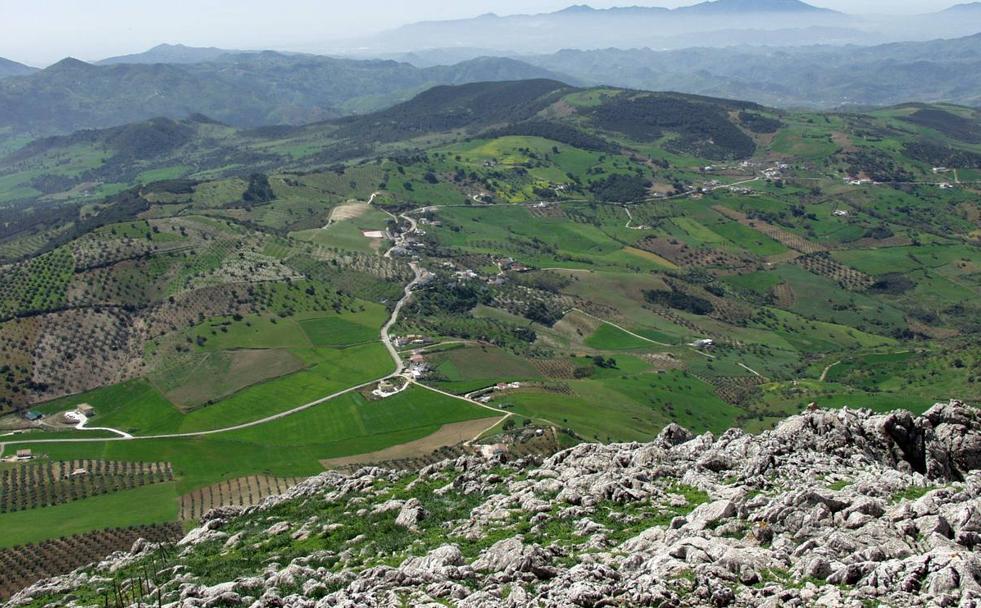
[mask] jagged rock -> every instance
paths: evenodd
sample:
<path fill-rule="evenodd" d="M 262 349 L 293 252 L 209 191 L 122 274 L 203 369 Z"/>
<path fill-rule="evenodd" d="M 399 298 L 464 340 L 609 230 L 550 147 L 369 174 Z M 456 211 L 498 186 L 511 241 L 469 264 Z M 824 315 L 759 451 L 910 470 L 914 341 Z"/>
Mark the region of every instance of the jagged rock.
<path fill-rule="evenodd" d="M 418 524 L 424 520 L 426 516 L 426 512 L 418 499 L 411 499 L 403 504 L 395 521 L 396 525 L 412 530 L 417 529 Z"/>
<path fill-rule="evenodd" d="M 464 564 L 464 558 L 458 547 L 454 545 L 444 545 L 421 557 L 409 558 L 403 562 L 400 568 L 403 572 L 413 573 L 440 574 L 444 573 L 449 567 L 458 567 Z"/>
<path fill-rule="evenodd" d="M 349 476 L 327 472 L 253 508 L 211 511 L 181 542 L 180 560 L 164 574 L 163 603 L 171 608 L 242 605 L 257 608 L 387 608 L 401 606 L 480 608 L 658 606 L 676 608 L 747 607 L 981 606 L 981 423 L 976 409 L 954 402 L 939 404 L 920 418 L 905 412 L 878 414 L 863 410 L 813 411 L 786 420 L 773 431 L 753 436 L 738 430 L 695 436 L 673 425 L 650 444 L 581 445 L 554 455 L 538 465 L 516 463 L 513 477 L 499 463 L 468 456 L 428 466 L 410 483 L 398 485 L 405 475 L 368 466 Z M 93 568 L 36 584 L 13 598 L 9 605 L 73 605 L 65 599 L 77 590 L 102 586 L 159 549 L 139 542 L 130 554 L 115 554 Z M 194 569 L 203 563 L 254 550 L 254 568 L 231 582 L 214 584 Z M 334 517 L 321 517 L 317 508 L 292 521 L 272 509 L 288 502 L 331 507 Z M 390 541 L 355 523 L 359 518 L 405 528 Z M 316 539 L 328 548 L 290 559 L 291 549 Z"/>
<path fill-rule="evenodd" d="M 981 468 L 981 435 L 978 431 L 981 426 L 981 414 L 977 409 L 968 407 L 957 401 L 951 401 L 944 404 L 937 404 L 927 411 L 924 417 L 932 426 L 932 434 L 925 448 L 927 459 L 926 466 L 928 475 L 935 479 L 963 479 L 966 473 Z"/>
<path fill-rule="evenodd" d="M 695 438 L 688 430 L 672 422 L 660 432 L 654 442 L 654 445 L 667 449 L 680 445 Z"/>
<path fill-rule="evenodd" d="M 695 530 L 700 530 L 718 523 L 721 520 L 732 517 L 736 514 L 736 507 L 730 500 L 721 500 L 698 506 L 687 518 L 686 527 Z"/>
<path fill-rule="evenodd" d="M 525 545 L 520 538 L 509 538 L 496 543 L 482 553 L 472 566 L 477 571 L 512 575 L 516 573 L 530 573 L 540 578 L 547 578 L 555 575 L 555 571 L 549 567 L 551 556 L 540 547 L 536 545 Z"/>

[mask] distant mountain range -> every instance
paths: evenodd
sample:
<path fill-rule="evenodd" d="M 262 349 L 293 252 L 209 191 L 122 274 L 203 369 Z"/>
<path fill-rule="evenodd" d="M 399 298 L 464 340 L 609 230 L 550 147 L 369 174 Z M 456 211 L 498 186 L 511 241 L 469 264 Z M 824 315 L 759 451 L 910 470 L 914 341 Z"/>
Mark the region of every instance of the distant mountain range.
<path fill-rule="evenodd" d="M 698 48 L 660 52 L 647 49 L 622 50 L 614 49 L 587 51 L 568 50 L 549 55 L 522 58 L 527 62 L 571 76 L 583 82 L 652 90 L 674 90 L 690 93 L 748 100 L 783 107 L 831 108 L 850 105 L 891 105 L 911 101 L 945 101 L 981 107 L 981 33 L 960 39 L 897 43 L 868 47 L 849 46 L 769 47 Z"/>
<path fill-rule="evenodd" d="M 941 12 L 951 14 L 949 13 L 957 14 L 972 13 L 981 14 L 981 2 L 973 2 L 969 3 L 966 3 L 955 5 Z"/>
<path fill-rule="evenodd" d="M 91 64 L 69 58 L 38 72 L 21 65 L 20 74 L 0 80 L 0 132 L 38 137 L 65 134 L 82 129 L 105 128 L 162 116 L 178 120 L 196 113 L 241 129 L 272 125 L 298 125 L 387 108 L 434 86 L 549 78 L 572 85 L 605 85 L 743 99 L 772 106 L 825 108 L 890 105 L 911 101 L 945 101 L 981 107 L 981 33 L 966 38 L 870 46 L 836 46 L 693 48 L 676 51 L 641 49 L 565 50 L 557 53 L 511 57 L 477 57 L 447 66 L 434 64 L 442 57 L 462 57 L 488 49 L 420 52 L 403 57 L 419 64 L 388 60 L 359 60 L 263 51 L 231 51 L 164 45 L 142 53 Z"/>
<path fill-rule="evenodd" d="M 305 123 L 387 107 L 436 85 L 540 78 L 567 79 L 549 70 L 506 58 L 480 58 L 449 66 L 419 68 L 406 63 L 376 60 L 364 61 L 316 56 L 259 52 L 215 55 L 213 49 L 158 49 L 148 56 L 175 57 L 211 56 L 216 60 L 196 63 L 146 63 L 147 55 L 135 57 L 145 62 L 96 65 L 69 58 L 38 72 L 0 80 L 0 131 L 42 136 L 69 133 L 79 129 L 102 128 L 159 117 L 181 118 L 196 113 L 239 127 Z"/>
<path fill-rule="evenodd" d="M 673 9 L 635 6 L 598 9 L 585 5 L 575 5 L 553 13 L 508 15 L 486 14 L 475 18 L 414 23 L 374 36 L 349 42 L 346 49 L 379 55 L 439 48 L 481 48 L 495 52 L 548 53 L 564 49 L 633 48 L 677 49 L 696 46 L 841 44 L 846 43 L 866 44 L 963 36 L 978 33 L 978 23 L 963 16 L 976 10 L 970 4 L 937 13 L 907 17 L 855 16 L 814 6 L 799 0 L 715 0 Z"/>
<path fill-rule="evenodd" d="M 660 7 L 634 6 L 597 9 L 587 5 L 574 5 L 551 14 L 556 15 L 575 16 L 601 13 L 638 15 L 651 14 L 666 15 L 664 14 L 686 15 L 757 13 L 838 13 L 829 9 L 816 7 L 799 0 L 710 0 L 696 4 L 672 9 Z"/>
<path fill-rule="evenodd" d="M 21 76 L 30 74 L 38 70 L 37 69 L 6 59 L 0 57 L 0 79 L 16 76 Z"/>
<path fill-rule="evenodd" d="M 750 13 L 837 13 L 837 11 L 817 7 L 798 0 L 713 0 L 693 5 L 676 8 L 672 12 L 679 14 L 717 14 Z"/>

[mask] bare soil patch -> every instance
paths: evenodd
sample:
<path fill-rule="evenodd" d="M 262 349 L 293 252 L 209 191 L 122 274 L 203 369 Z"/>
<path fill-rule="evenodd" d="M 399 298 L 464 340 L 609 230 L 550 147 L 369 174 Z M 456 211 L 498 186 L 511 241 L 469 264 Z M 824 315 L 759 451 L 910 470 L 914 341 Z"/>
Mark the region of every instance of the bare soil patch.
<path fill-rule="evenodd" d="M 438 431 L 424 438 L 366 454 L 330 459 L 320 460 L 321 464 L 327 469 L 335 469 L 357 464 L 369 464 L 425 456 L 439 449 L 459 444 L 472 439 L 492 425 L 493 421 L 488 418 L 467 421 L 443 425 Z"/>
<path fill-rule="evenodd" d="M 332 210 L 329 218 L 331 223 L 344 221 L 354 219 L 359 217 L 365 213 L 369 207 L 369 204 L 365 202 L 350 202 L 337 206 Z"/>

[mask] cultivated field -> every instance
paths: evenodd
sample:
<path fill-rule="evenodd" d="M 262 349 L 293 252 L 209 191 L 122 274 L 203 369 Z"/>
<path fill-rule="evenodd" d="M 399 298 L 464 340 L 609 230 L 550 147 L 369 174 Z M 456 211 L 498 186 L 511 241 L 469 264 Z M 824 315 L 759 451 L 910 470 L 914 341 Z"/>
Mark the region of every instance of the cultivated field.
<path fill-rule="evenodd" d="M 262 476 L 249 476 L 225 481 L 198 489 L 180 497 L 180 519 L 185 520 L 199 519 L 211 509 L 226 506 L 251 506 L 259 503 L 266 497 L 283 493 L 300 482 L 303 478 L 281 478 Z"/>

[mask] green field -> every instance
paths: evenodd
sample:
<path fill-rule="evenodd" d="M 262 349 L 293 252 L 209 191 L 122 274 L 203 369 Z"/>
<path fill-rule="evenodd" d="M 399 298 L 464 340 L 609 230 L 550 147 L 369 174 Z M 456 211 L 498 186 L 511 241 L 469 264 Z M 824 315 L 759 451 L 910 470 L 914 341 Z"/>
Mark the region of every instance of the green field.
<path fill-rule="evenodd" d="M 371 401 L 356 393 L 351 393 L 285 418 L 250 428 L 200 437 L 72 444 L 30 444 L 35 452 L 56 459 L 85 458 L 132 461 L 168 461 L 173 464 L 180 493 L 223 479 L 259 473 L 283 477 L 311 475 L 323 470 L 318 460 L 370 452 L 424 437 L 434 432 L 443 424 L 498 415 L 483 408 L 421 388 L 413 388 L 385 400 Z"/>
<path fill-rule="evenodd" d="M 87 402 L 96 408 L 98 425 L 143 435 L 197 432 L 226 427 L 259 419 L 288 410 L 333 393 L 384 376 L 395 367 L 381 342 L 343 349 L 312 348 L 293 351 L 307 369 L 242 389 L 229 397 L 185 413 L 179 410 L 151 385 L 144 381 L 136 381 L 94 391 L 41 406 L 39 410 L 49 413 L 64 411 Z M 199 377 L 198 381 L 209 382 L 208 377 Z"/>
<path fill-rule="evenodd" d="M 175 521 L 177 517 L 177 493 L 175 483 L 162 483 L 104 495 L 50 507 L 0 514 L 0 548 L 37 542 L 43 540 L 78 534 L 107 527 L 124 527 Z"/>
<path fill-rule="evenodd" d="M 593 348 L 601 350 L 650 350 L 654 345 L 647 341 L 637 338 L 614 326 L 604 323 L 599 326 L 594 333 L 586 339 L 585 344 Z"/>
<path fill-rule="evenodd" d="M 684 373 L 674 372 L 659 374 L 625 370 L 606 370 L 593 378 L 563 383 L 571 392 L 559 384 L 554 391 L 532 388 L 514 391 L 494 399 L 494 405 L 525 416 L 546 420 L 561 427 L 570 429 L 587 441 L 650 441 L 664 425 L 673 420 L 697 432 L 720 432 L 734 425 L 738 409 L 724 403 L 714 395 L 710 386 Z"/>

